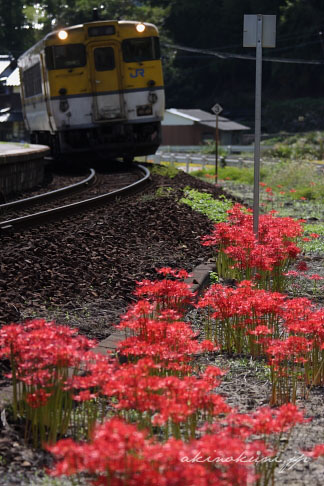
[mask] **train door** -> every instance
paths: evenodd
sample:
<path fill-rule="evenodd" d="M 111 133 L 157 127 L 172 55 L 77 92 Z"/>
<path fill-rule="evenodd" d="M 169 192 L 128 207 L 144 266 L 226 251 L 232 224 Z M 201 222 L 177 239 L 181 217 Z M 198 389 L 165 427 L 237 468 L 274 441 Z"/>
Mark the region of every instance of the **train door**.
<path fill-rule="evenodd" d="M 124 117 L 123 95 L 121 89 L 121 77 L 119 59 L 120 59 L 118 45 L 112 42 L 106 43 L 90 43 L 90 60 L 93 98 L 93 118 L 96 122 L 120 119 Z"/>

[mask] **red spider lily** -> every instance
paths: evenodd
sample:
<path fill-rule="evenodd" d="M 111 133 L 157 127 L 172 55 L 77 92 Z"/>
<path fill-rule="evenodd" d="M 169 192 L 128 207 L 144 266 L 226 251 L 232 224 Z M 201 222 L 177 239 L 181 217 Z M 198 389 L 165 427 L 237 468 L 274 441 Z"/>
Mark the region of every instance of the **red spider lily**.
<path fill-rule="evenodd" d="M 276 434 L 287 430 L 296 423 L 304 421 L 295 408 L 283 407 L 277 411 L 259 411 L 247 423 L 247 416 L 232 416 L 232 426 L 225 426 L 220 423 L 213 425 L 209 433 L 186 444 L 179 440 L 170 439 L 162 445 L 147 438 L 147 433 L 139 431 L 134 425 L 127 424 L 119 419 L 112 419 L 95 429 L 90 443 L 77 443 L 67 438 L 48 448 L 59 460 L 54 469 L 49 473 L 53 476 L 68 476 L 84 471 L 94 485 L 104 485 L 108 483 L 114 486 L 125 484 L 136 486 L 151 486 L 155 484 L 163 486 L 246 486 L 248 480 L 254 482 L 260 472 L 268 476 L 274 468 L 276 451 L 260 439 L 249 443 L 245 441 L 246 435 L 240 436 L 238 432 L 247 426 L 250 435 L 257 429 L 264 436 Z M 274 430 L 270 430 L 269 424 L 274 425 Z"/>
<path fill-rule="evenodd" d="M 219 246 L 218 261 L 218 273 L 222 276 L 241 279 L 248 278 L 252 275 L 252 268 L 256 268 L 260 275 L 265 277 L 269 273 L 276 277 L 273 281 L 274 288 L 280 288 L 282 278 L 279 274 L 292 258 L 296 258 L 300 251 L 293 240 L 302 234 L 302 228 L 300 223 L 290 218 L 284 218 L 274 217 L 274 212 L 260 216 L 258 241 L 253 233 L 253 221 L 251 213 L 244 213 L 239 205 L 235 205 L 228 213 L 228 222 L 215 225 L 215 229 L 212 234 L 203 237 L 203 245 L 210 246 Z M 258 282 L 262 287 L 263 278 Z M 269 283 L 269 277 L 265 281 Z M 234 268 L 234 273 L 230 270 Z"/>
<path fill-rule="evenodd" d="M 50 393 L 46 393 L 43 389 L 39 389 L 34 393 L 28 393 L 26 396 L 26 401 L 30 407 L 35 408 L 43 407 L 47 403 L 49 398 L 51 395 Z"/>
<path fill-rule="evenodd" d="M 324 278 L 324 277 L 321 276 L 317 274 L 314 274 L 306 277 L 311 280 L 318 280 L 316 281 L 323 280 Z"/>
<path fill-rule="evenodd" d="M 182 269 L 173 269 L 170 267 L 162 267 L 164 268 L 156 269 L 156 270 L 158 274 L 161 274 L 165 276 L 170 275 L 176 278 L 181 279 L 185 279 L 189 277 L 189 273 L 186 270 Z"/>
<path fill-rule="evenodd" d="M 315 459 L 319 457 L 324 456 L 324 444 L 318 444 L 310 451 L 303 451 L 303 452 L 306 456 L 311 457 Z"/>
<path fill-rule="evenodd" d="M 285 300 L 282 305 L 278 312 L 281 317 L 284 321 L 285 328 L 292 333 L 300 333 L 305 334 L 313 332 L 313 327 L 309 320 L 315 310 L 310 300 L 306 298 L 295 298 Z"/>
<path fill-rule="evenodd" d="M 90 477 L 92 485 L 102 485 L 121 486 L 125 484 L 133 486 L 150 486 L 154 485 L 167 486 L 246 486 L 248 477 L 253 479 L 253 459 L 261 456 L 253 445 L 246 445 L 244 441 L 230 436 L 224 430 L 217 434 L 194 441 L 186 445 L 182 441 L 171 439 L 162 445 L 148 439 L 146 433 L 138 431 L 135 426 L 127 424 L 118 419 L 112 419 L 103 425 L 96 427 L 90 444 L 79 444 L 69 439 L 61 440 L 56 445 L 47 448 L 61 460 L 50 473 L 53 476 L 70 476 L 76 473 L 85 472 Z M 257 445 L 260 453 L 269 454 L 265 446 L 259 441 Z"/>
<path fill-rule="evenodd" d="M 146 300 L 139 300 L 137 303 L 130 307 L 130 308 L 125 315 L 121 316 L 121 323 L 115 328 L 120 329 L 130 330 L 141 336 L 146 336 L 148 329 L 147 327 L 150 321 L 154 320 L 154 319 L 167 322 L 172 322 L 179 321 L 182 317 L 182 313 L 176 310 L 167 308 L 162 310 L 158 310 L 157 306 Z"/>
<path fill-rule="evenodd" d="M 242 414 L 234 411 L 226 416 L 223 420 L 216 424 L 211 426 L 211 430 L 214 434 L 221 424 L 226 426 L 233 436 L 243 438 L 247 438 L 256 435 L 264 437 L 264 439 L 267 443 L 267 436 L 274 438 L 275 435 L 280 438 L 281 434 L 289 431 L 298 424 L 307 423 L 311 419 L 306 419 L 301 411 L 294 405 L 290 403 L 282 405 L 276 409 L 268 407 L 263 407 L 250 414 Z M 279 446 L 278 441 L 276 446 Z"/>
<path fill-rule="evenodd" d="M 188 356 L 206 351 L 214 351 L 218 348 L 208 341 L 200 343 L 194 339 L 196 335 L 185 322 L 180 322 L 171 323 L 167 321 L 149 320 L 146 327 L 146 334 L 128 338 L 119 344 L 119 349 L 122 355 L 142 357 L 145 356 L 150 356 L 160 361 L 172 361 L 181 360 Z"/>
<path fill-rule="evenodd" d="M 149 301 L 153 300 L 159 313 L 162 309 L 173 309 L 180 313 L 184 312 L 187 306 L 193 302 L 194 294 L 191 292 L 189 284 L 182 282 L 165 279 L 161 281 L 154 281 L 144 280 L 140 282 L 137 282 L 137 287 L 134 293 L 138 296 L 145 296 Z"/>
<path fill-rule="evenodd" d="M 77 336 L 77 331 L 63 326 L 58 326 L 51 322 L 47 322 L 44 320 L 34 320 L 18 326 L 4 326 L 0 331 L 0 356 L 8 358 L 15 361 L 16 376 L 18 380 L 31 384 L 42 385 L 48 385 L 48 379 L 56 378 L 54 369 L 73 367 L 78 366 L 84 352 L 97 344 L 93 341 L 89 340 L 83 336 Z M 44 374 L 42 372 L 46 370 Z"/>
<path fill-rule="evenodd" d="M 26 426 L 25 433 L 26 439 L 31 429 L 35 446 L 47 438 L 51 441 L 55 440 L 58 434 L 64 433 L 68 424 L 67 420 L 72 406 L 72 398 L 69 392 L 63 389 L 68 376 L 68 369 L 80 369 L 89 349 L 94 346 L 95 342 L 77 335 L 77 331 L 63 326 L 58 326 L 53 323 L 42 320 L 33 320 L 17 326 L 4 326 L 0 331 L 0 356 L 9 358 L 11 362 L 13 385 L 13 409 L 15 419 L 20 414 L 25 420 Z M 65 404 L 64 411 L 62 407 L 63 401 Z"/>
<path fill-rule="evenodd" d="M 253 330 L 248 330 L 247 333 L 256 336 L 262 336 L 272 334 L 272 330 L 268 327 L 263 325 L 258 325 L 260 326 L 256 326 Z"/>
<path fill-rule="evenodd" d="M 309 340 L 302 336 L 290 336 L 284 340 L 274 340 L 270 341 L 266 351 L 269 357 L 269 362 L 271 367 L 272 383 L 272 390 L 271 405 L 290 401 L 294 403 L 296 399 L 298 383 L 303 377 L 304 387 L 308 384 L 309 379 L 307 373 L 307 365 L 310 361 L 313 344 L 313 340 Z"/>
<path fill-rule="evenodd" d="M 289 430 L 298 424 L 308 422 L 309 420 L 304 418 L 303 414 L 293 403 L 288 403 L 275 410 L 268 407 L 260 408 L 254 415 L 254 422 L 252 427 L 253 433 L 269 435 L 274 434 L 280 434 Z"/>
<path fill-rule="evenodd" d="M 147 444 L 146 434 L 137 430 L 135 426 L 127 424 L 120 419 L 114 418 L 107 422 L 103 425 L 96 428 L 93 435 L 91 444 L 78 444 L 70 439 L 61 440 L 54 446 L 47 447 L 54 455 L 65 458 L 60 462 L 50 474 L 54 476 L 66 475 L 68 476 L 76 473 L 85 471 L 98 477 L 104 478 L 111 484 L 121 484 L 118 478 L 121 477 L 136 478 L 144 469 L 148 464 L 141 460 L 142 450 Z M 140 484 L 139 482 L 133 483 L 129 484 Z M 158 479 L 156 474 L 155 479 Z"/>
<path fill-rule="evenodd" d="M 307 361 L 306 356 L 312 350 L 313 340 L 308 340 L 302 336 L 290 336 L 284 340 L 277 339 L 270 342 L 268 348 L 265 350 L 270 358 L 270 363 L 276 366 L 284 362 L 291 361 L 289 362 L 298 363 Z"/>
<path fill-rule="evenodd" d="M 76 400 L 79 401 L 87 400 L 87 393 L 91 393 L 91 390 L 97 393 L 118 368 L 118 363 L 116 359 L 112 358 L 108 355 L 103 355 L 91 352 L 84 354 L 84 361 L 82 364 L 82 374 L 76 374 L 67 378 L 64 384 L 64 390 L 70 391 L 75 393 L 75 390 L 79 390 Z"/>
<path fill-rule="evenodd" d="M 210 392 L 219 385 L 219 378 L 224 372 L 214 367 L 208 367 L 200 377 L 190 376 L 185 376 L 181 378 L 174 376 L 159 376 L 158 372 L 162 369 L 161 365 L 155 363 L 152 359 L 146 358 L 140 360 L 135 364 L 122 365 L 107 381 L 102 390 L 103 395 L 117 399 L 112 405 L 116 409 L 124 412 L 128 410 L 137 410 L 142 414 L 148 412 L 153 425 L 164 425 L 170 420 L 174 424 L 191 419 L 190 429 L 187 433 L 191 435 L 195 435 L 195 427 L 199 414 L 203 413 L 211 417 L 230 412 L 230 409 L 221 397 Z M 180 429 L 175 429 L 177 434 Z"/>
<path fill-rule="evenodd" d="M 305 261 L 301 261 L 297 263 L 296 268 L 300 271 L 307 271 L 308 269 L 308 267 Z"/>
<path fill-rule="evenodd" d="M 217 284 L 212 285 L 198 303 L 196 307 L 203 308 L 207 306 L 210 318 L 215 321 L 207 321 L 206 332 L 208 336 L 209 326 L 213 326 L 213 330 L 214 338 L 220 347 L 229 351 L 241 352 L 247 348 L 248 352 L 253 354 L 257 351 L 253 347 L 253 341 L 251 342 L 245 337 L 248 335 L 253 335 L 256 328 L 262 326 L 270 329 L 270 333 L 274 336 L 278 334 L 279 315 L 282 305 L 285 300 L 285 296 L 281 294 L 253 288 L 251 281 L 244 281 L 235 289 Z"/>
<path fill-rule="evenodd" d="M 300 275 L 300 273 L 299 272 L 290 270 L 291 271 L 289 271 L 283 274 L 286 276 L 291 277 L 299 277 Z"/>

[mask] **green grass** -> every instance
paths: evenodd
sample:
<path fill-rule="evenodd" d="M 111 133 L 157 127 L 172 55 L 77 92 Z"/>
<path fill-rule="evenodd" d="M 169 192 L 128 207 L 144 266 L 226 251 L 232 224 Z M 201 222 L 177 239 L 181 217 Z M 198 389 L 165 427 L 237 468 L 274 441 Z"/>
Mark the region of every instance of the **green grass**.
<path fill-rule="evenodd" d="M 223 196 L 222 196 L 217 200 L 214 199 L 212 195 L 207 193 L 203 193 L 193 189 L 185 188 L 184 193 L 184 198 L 181 199 L 180 202 L 189 206 L 194 210 L 201 213 L 205 215 L 214 222 L 219 222 L 226 221 L 227 217 L 227 212 L 232 206 L 232 202 L 228 200 Z"/>
<path fill-rule="evenodd" d="M 308 237 L 312 233 L 320 235 L 319 238 L 312 239 L 309 241 L 302 241 L 299 245 L 304 251 L 309 252 L 324 252 L 324 223 L 317 223 L 315 224 L 305 224 L 304 227 L 305 232 L 304 236 Z"/>
<path fill-rule="evenodd" d="M 249 184 L 253 184 L 254 177 L 252 168 L 247 168 L 229 167 L 219 168 L 218 173 L 218 180 L 230 180 L 233 182 L 244 183 Z M 210 169 L 206 170 L 199 170 L 191 172 L 191 175 L 202 178 L 211 179 L 215 175 L 215 169 Z M 260 179 L 264 180 L 268 172 L 265 168 L 261 168 Z"/>
<path fill-rule="evenodd" d="M 261 166 L 260 176 L 260 180 L 273 190 L 273 192 L 279 194 L 284 191 L 284 198 L 297 200 L 304 198 L 310 201 L 319 201 L 324 200 L 324 177 L 319 172 L 318 167 L 308 162 L 302 161 L 284 161 L 265 168 Z M 219 181 L 230 181 L 234 183 L 253 185 L 254 181 L 253 168 L 226 167 L 219 169 Z M 199 170 L 191 172 L 191 175 L 207 180 L 212 178 L 214 173 L 213 169 L 208 170 Z"/>

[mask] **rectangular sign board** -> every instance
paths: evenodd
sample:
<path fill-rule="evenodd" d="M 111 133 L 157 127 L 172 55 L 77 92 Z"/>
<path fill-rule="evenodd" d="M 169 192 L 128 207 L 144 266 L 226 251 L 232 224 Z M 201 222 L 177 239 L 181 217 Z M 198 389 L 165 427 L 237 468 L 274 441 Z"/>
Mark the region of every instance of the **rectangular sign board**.
<path fill-rule="evenodd" d="M 276 45 L 276 15 L 262 15 L 262 47 L 270 47 L 274 48 Z M 243 47 L 257 47 L 257 15 L 244 15 Z"/>

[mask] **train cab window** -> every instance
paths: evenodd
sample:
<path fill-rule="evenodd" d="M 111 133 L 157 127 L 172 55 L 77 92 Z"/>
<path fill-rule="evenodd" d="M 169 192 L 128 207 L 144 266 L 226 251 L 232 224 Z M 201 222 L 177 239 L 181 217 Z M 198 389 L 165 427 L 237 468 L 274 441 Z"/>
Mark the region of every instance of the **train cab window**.
<path fill-rule="evenodd" d="M 127 39 L 122 42 L 122 46 L 123 58 L 125 62 L 138 62 L 152 60 L 156 60 L 160 59 L 160 52 L 159 39 L 156 37 L 147 37 L 143 38 L 137 38 Z"/>
<path fill-rule="evenodd" d="M 113 70 L 115 67 L 114 49 L 111 47 L 99 47 L 94 49 L 94 57 L 95 67 L 96 71 L 104 71 Z"/>
<path fill-rule="evenodd" d="M 68 69 L 73 68 L 82 67 L 86 65 L 86 55 L 85 46 L 82 44 L 67 44 L 63 45 L 46 47 L 45 52 L 46 61 L 46 65 L 49 70 L 62 69 Z"/>
<path fill-rule="evenodd" d="M 42 87 L 41 72 L 40 63 L 38 63 L 24 71 L 22 75 L 25 97 L 29 97 L 37 95 L 42 93 Z"/>

